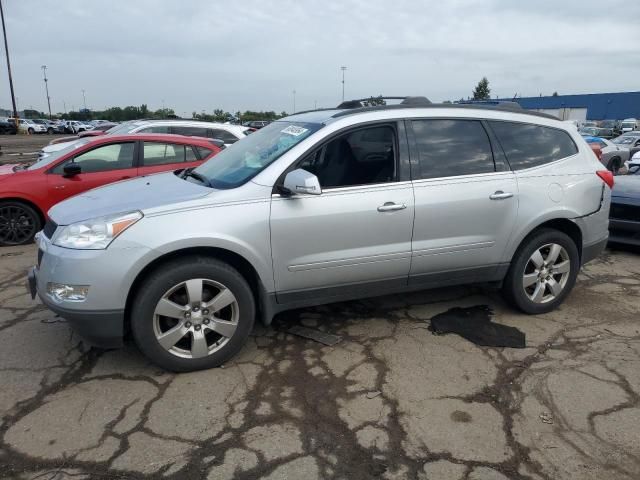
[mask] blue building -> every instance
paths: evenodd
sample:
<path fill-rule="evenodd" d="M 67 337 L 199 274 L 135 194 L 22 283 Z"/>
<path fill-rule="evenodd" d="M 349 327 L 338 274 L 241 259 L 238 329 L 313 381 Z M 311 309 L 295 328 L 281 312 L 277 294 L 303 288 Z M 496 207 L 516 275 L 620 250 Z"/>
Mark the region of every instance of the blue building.
<path fill-rule="evenodd" d="M 636 92 L 605 93 L 593 94 L 526 97 L 511 99 L 503 99 L 517 102 L 524 108 L 551 114 L 556 116 L 563 120 L 603 120 L 607 119 L 616 120 L 622 120 L 628 118 L 640 118 L 640 91 Z"/>

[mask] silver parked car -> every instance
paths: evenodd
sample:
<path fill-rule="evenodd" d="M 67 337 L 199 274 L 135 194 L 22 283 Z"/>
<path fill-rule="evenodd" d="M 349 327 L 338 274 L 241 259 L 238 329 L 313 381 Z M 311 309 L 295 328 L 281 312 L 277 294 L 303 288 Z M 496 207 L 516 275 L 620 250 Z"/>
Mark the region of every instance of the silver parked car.
<path fill-rule="evenodd" d="M 600 162 L 609 170 L 618 175 L 620 168 L 626 165 L 630 158 L 630 151 L 628 147 L 616 144 L 610 140 L 598 137 L 587 137 L 586 140 L 589 143 L 593 143 L 599 146 L 602 153 L 601 155 Z"/>
<path fill-rule="evenodd" d="M 476 282 L 499 284 L 510 303 L 527 314 L 540 314 L 556 308 L 571 291 L 581 265 L 597 256 L 606 245 L 613 174 L 603 169 L 577 131 L 551 116 L 498 106 L 432 105 L 427 99 L 413 98 L 400 105 L 359 108 L 342 108 L 301 113 L 271 123 L 192 171 L 170 172 L 110 185 L 73 197 L 52 208 L 44 230 L 38 236 L 38 264 L 29 273 L 30 290 L 92 343 L 110 347 L 119 346 L 128 331 L 144 354 L 165 369 L 184 371 L 214 367 L 227 361 L 242 348 L 256 320 L 269 324 L 277 311 L 362 297 Z"/>

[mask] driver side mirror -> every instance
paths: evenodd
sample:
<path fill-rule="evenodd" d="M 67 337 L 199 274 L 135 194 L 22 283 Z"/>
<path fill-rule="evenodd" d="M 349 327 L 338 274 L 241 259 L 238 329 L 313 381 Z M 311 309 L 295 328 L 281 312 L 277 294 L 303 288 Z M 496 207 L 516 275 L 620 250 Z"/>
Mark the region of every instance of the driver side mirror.
<path fill-rule="evenodd" d="M 74 162 L 72 162 L 67 164 L 63 167 L 64 177 L 68 177 L 67 178 L 75 176 L 81 173 L 82 170 L 80 165 Z"/>
<path fill-rule="evenodd" d="M 320 195 L 322 192 L 318 177 L 315 175 L 303 169 L 297 169 L 288 173 L 285 178 L 283 186 L 284 190 L 292 194 L 296 194 L 300 195 L 304 194 L 315 195 Z"/>

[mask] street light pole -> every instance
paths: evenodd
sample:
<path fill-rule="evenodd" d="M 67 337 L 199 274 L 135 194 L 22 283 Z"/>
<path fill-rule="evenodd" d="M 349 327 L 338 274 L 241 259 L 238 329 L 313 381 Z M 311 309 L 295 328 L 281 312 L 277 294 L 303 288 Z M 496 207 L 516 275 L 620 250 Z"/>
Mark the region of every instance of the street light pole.
<path fill-rule="evenodd" d="M 297 112 L 296 111 L 296 90 L 294 89 L 292 93 L 293 93 L 293 113 Z"/>
<path fill-rule="evenodd" d="M 341 66 L 342 76 L 342 100 L 344 103 L 345 95 L 345 72 L 347 69 L 347 67 L 345 66 Z"/>
<path fill-rule="evenodd" d="M 2 23 L 4 42 L 6 57 L 10 89 L 12 101 L 13 111 L 13 116 L 16 121 L 16 128 L 18 125 L 18 113 L 14 91 L 11 71 L 9 54 L 5 23 L 3 9 L 2 4 L 2 0 L 0 0 L 0 14 Z"/>
<path fill-rule="evenodd" d="M 85 91 L 86 90 L 82 89 L 83 98 L 83 102 L 85 113 L 86 114 L 87 107 L 86 104 L 86 100 Z"/>
<path fill-rule="evenodd" d="M 50 98 L 48 90 L 48 80 L 46 76 L 46 71 L 47 67 L 48 66 L 44 65 L 40 68 L 44 71 L 43 72 L 44 79 L 46 94 L 48 104 L 49 118 L 50 119 L 52 119 L 52 116 L 50 102 Z"/>

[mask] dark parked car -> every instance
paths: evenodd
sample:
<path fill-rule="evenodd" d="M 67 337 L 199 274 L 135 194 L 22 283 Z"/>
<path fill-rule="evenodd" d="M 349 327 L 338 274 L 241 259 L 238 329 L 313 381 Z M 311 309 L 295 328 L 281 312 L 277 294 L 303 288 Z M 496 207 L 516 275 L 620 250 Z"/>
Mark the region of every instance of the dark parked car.
<path fill-rule="evenodd" d="M 613 190 L 610 211 L 610 222 L 609 227 L 610 233 L 609 242 L 640 246 L 640 175 L 617 176 Z"/>
<path fill-rule="evenodd" d="M 269 121 L 248 121 L 245 126 L 256 129 L 260 129 L 266 126 L 270 123 L 272 123 Z"/>
<path fill-rule="evenodd" d="M 0 118 L 0 134 L 16 134 L 17 132 L 17 128 L 14 122 L 13 122 L 6 118 Z"/>
<path fill-rule="evenodd" d="M 583 127 L 579 129 L 579 133 L 584 136 L 585 135 L 607 139 L 615 138 L 614 130 L 608 128 L 590 127 Z"/>

